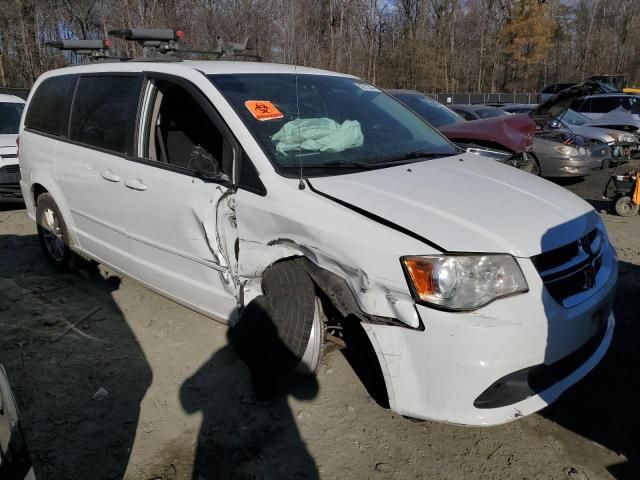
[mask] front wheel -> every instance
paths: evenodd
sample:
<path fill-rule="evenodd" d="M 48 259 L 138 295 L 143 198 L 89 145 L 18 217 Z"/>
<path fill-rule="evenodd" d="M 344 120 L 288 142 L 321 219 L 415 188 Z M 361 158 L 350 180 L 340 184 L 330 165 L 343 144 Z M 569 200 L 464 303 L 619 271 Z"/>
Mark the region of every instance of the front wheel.
<path fill-rule="evenodd" d="M 55 202 L 49 193 L 43 193 L 37 198 L 36 216 L 38 236 L 40 243 L 46 258 L 56 271 L 64 273 L 69 272 L 75 269 L 76 261 L 76 255 L 70 248 L 69 234 L 63 218 Z"/>
<path fill-rule="evenodd" d="M 527 155 L 531 158 L 531 160 L 530 173 L 536 176 L 542 176 L 542 173 L 540 165 L 538 159 L 531 153 Z"/>

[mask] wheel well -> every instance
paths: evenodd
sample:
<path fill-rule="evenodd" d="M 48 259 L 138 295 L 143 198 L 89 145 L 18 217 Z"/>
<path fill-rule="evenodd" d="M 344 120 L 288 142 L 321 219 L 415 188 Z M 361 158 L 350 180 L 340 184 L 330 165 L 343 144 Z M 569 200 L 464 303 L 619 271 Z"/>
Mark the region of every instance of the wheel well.
<path fill-rule="evenodd" d="M 47 191 L 42 185 L 35 183 L 32 187 L 33 201 L 34 205 L 37 205 L 37 200 L 40 195 L 44 193 L 48 193 L 48 189 Z"/>
<path fill-rule="evenodd" d="M 338 326 L 346 345 L 342 352 L 344 356 L 365 387 L 371 397 L 383 408 L 389 408 L 389 396 L 381 365 L 371 341 L 363 328 L 362 323 L 369 323 L 377 321 L 375 317 L 364 314 L 360 308 L 354 294 L 345 280 L 341 277 L 318 266 L 307 258 L 303 257 L 290 257 L 279 261 L 294 261 L 299 263 L 307 272 L 316 286 L 317 294 L 321 301 L 323 309 L 329 323 L 328 329 Z"/>

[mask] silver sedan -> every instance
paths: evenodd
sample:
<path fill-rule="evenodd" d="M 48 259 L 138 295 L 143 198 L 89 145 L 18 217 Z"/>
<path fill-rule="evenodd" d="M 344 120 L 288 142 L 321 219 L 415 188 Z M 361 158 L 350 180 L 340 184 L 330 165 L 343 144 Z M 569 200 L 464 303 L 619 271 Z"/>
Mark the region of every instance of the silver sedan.
<path fill-rule="evenodd" d="M 532 154 L 535 159 L 539 170 L 538 174 L 544 177 L 580 177 L 589 175 L 608 166 L 611 159 L 611 148 L 606 145 L 568 145 L 539 136 L 535 136 Z"/>

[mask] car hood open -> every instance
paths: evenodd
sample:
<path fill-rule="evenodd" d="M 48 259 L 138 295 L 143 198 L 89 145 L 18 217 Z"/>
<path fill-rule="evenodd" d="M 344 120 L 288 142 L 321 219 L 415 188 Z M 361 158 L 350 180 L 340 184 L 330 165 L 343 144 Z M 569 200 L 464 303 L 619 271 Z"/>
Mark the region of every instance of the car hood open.
<path fill-rule="evenodd" d="M 530 150 L 533 141 L 535 126 L 527 114 L 520 114 L 516 115 L 507 115 L 493 118 L 456 123 L 438 128 L 447 138 L 453 141 L 473 140 L 478 141 L 486 141 L 498 143 L 511 152 L 518 153 L 524 152 Z"/>
<path fill-rule="evenodd" d="M 589 232 L 598 221 L 598 217 L 589 204 L 563 188 L 533 175 L 472 154 L 456 156 L 352 174 L 310 179 L 311 187 L 317 191 L 347 205 L 372 214 L 373 221 L 389 222 L 420 236 L 448 252 L 479 252 L 508 253 L 520 257 L 530 257 L 544 251 L 564 245 Z M 424 252 L 417 251 L 406 254 L 419 254 Z"/>

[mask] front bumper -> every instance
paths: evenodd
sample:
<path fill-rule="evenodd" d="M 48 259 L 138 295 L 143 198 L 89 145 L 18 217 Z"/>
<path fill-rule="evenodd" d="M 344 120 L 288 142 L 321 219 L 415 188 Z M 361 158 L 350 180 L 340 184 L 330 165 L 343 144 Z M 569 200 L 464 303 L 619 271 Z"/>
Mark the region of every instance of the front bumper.
<path fill-rule="evenodd" d="M 411 417 L 476 426 L 501 424 L 540 410 L 555 400 L 596 366 L 607 351 L 612 339 L 615 321 L 611 309 L 617 275 L 617 262 L 612 251 L 608 258 L 609 277 L 590 298 L 571 308 L 563 307 L 551 297 L 530 260 L 519 260 L 530 287 L 530 292 L 502 299 L 473 312 L 455 313 L 416 306 L 426 330 L 418 331 L 390 326 L 368 324 L 364 326 L 377 352 L 384 373 L 392 411 Z M 512 397 L 513 403 L 494 403 L 495 408 L 478 407 L 476 400 L 501 379 L 521 370 L 542 365 L 552 366 L 575 353 L 591 340 L 594 348 L 580 359 L 585 360 L 561 378 L 530 394 Z"/>

